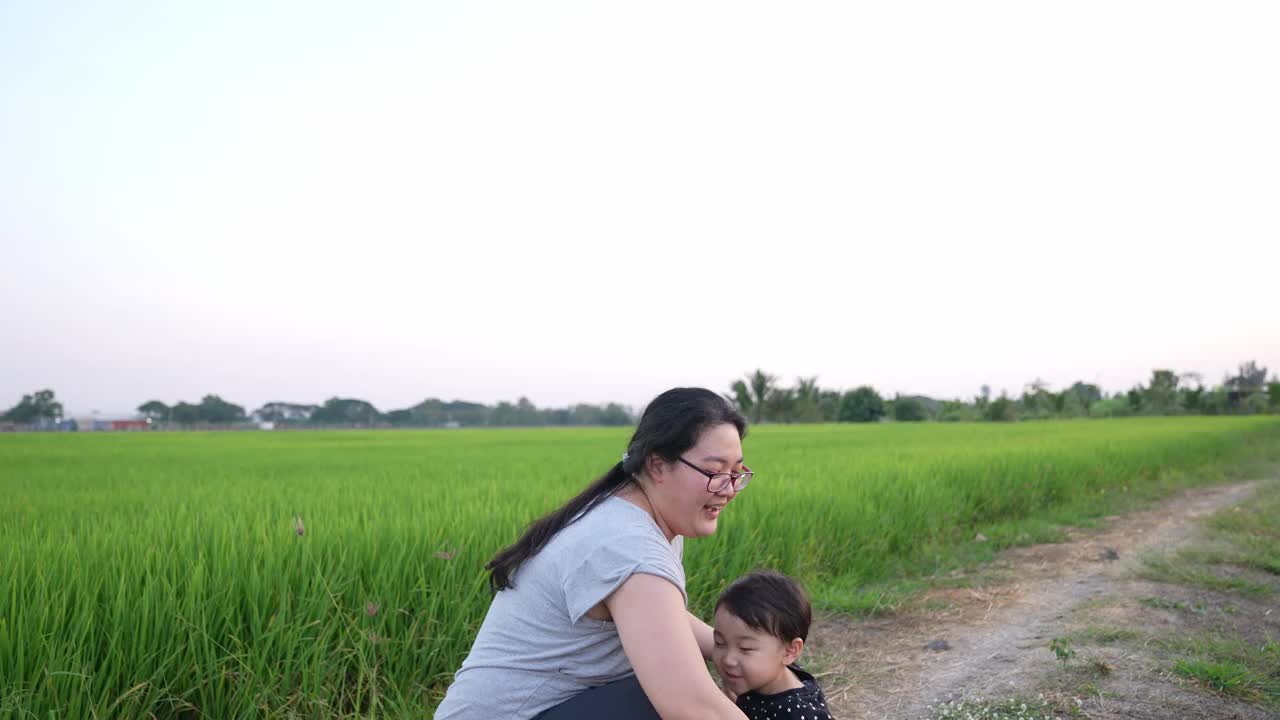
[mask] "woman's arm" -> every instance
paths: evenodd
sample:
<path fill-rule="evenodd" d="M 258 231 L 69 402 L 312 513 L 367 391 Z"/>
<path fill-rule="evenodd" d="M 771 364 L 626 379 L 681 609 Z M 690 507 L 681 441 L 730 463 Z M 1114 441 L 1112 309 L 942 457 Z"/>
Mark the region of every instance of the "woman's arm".
<path fill-rule="evenodd" d="M 627 656 L 647 697 L 664 720 L 702 719 L 745 720 L 745 715 L 717 687 L 707 671 L 695 634 L 690 632 L 691 622 L 678 588 L 669 581 L 650 574 L 638 573 L 629 578 L 605 600 Z"/>
<path fill-rule="evenodd" d="M 714 646 L 713 630 L 711 627 L 691 613 L 688 614 L 690 626 L 702 655 L 705 660 L 711 660 Z"/>

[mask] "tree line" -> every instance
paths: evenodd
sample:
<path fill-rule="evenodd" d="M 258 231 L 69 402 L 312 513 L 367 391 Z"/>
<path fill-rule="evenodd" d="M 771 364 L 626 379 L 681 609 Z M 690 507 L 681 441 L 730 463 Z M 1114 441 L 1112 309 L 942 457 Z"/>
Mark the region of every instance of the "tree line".
<path fill-rule="evenodd" d="M 504 401 L 492 406 L 463 400 L 444 401 L 432 397 L 410 407 L 383 412 L 370 402 L 361 399 L 333 397 L 318 405 L 275 402 L 268 403 L 247 415 L 241 406 L 226 402 L 214 394 L 205 397 L 198 406 L 182 403 L 169 407 L 154 399 L 137 408 L 143 416 L 156 422 L 171 422 L 179 425 L 241 423 L 251 419 L 286 427 L 441 427 L 481 426 L 514 427 L 601 425 L 606 426 L 626 426 L 634 421 L 628 409 L 616 403 L 597 405 L 583 403 L 564 408 L 539 408 L 523 396 L 514 403 Z"/>
<path fill-rule="evenodd" d="M 197 403 L 182 401 L 170 405 L 158 400 L 148 400 L 137 407 L 137 412 L 154 427 L 227 427 L 267 421 L 281 427 L 434 427 L 489 426 L 501 427 L 572 426 L 627 426 L 636 420 L 628 408 L 617 403 L 598 405 L 582 403 L 562 408 L 539 408 L 523 396 L 515 402 L 500 402 L 493 406 L 460 400 L 447 402 L 436 398 L 429 398 L 411 407 L 383 412 L 366 400 L 334 397 L 319 405 L 279 402 L 270 402 L 248 413 L 244 406 L 225 400 L 217 394 L 208 394 Z M 48 428 L 56 427 L 63 419 L 63 409 L 52 390 L 46 389 L 24 397 L 0 419 L 17 424 Z"/>
<path fill-rule="evenodd" d="M 1027 383 L 1018 396 L 1002 392 L 994 397 L 986 385 L 973 398 L 937 399 L 920 395 L 895 395 L 887 399 L 868 384 L 845 391 L 819 387 L 817 377 L 798 378 L 793 386 L 783 386 L 776 376 L 759 369 L 731 383 L 725 397 L 754 423 L 917 421 L 998 421 L 1198 414 L 1206 415 L 1280 413 L 1280 380 L 1254 361 L 1248 361 L 1216 385 L 1206 386 L 1200 373 L 1154 369 L 1148 382 L 1109 394 L 1095 384 L 1078 381 L 1057 391 L 1040 378 Z M 563 408 L 538 408 L 525 397 L 493 405 L 457 400 L 427 399 L 411 407 L 384 412 L 362 399 L 332 397 L 319 405 L 271 402 L 249 413 L 241 406 L 209 393 L 197 403 L 180 401 L 172 405 L 154 399 L 139 405 L 136 411 L 154 427 L 182 428 L 243 426 L 253 422 L 268 422 L 280 427 L 461 427 L 622 426 L 634 424 L 637 415 L 621 404 L 578 404 Z M 46 389 L 27 395 L 0 417 L 0 421 L 35 428 L 68 427 L 53 390 Z"/>
<path fill-rule="evenodd" d="M 1206 386 L 1200 373 L 1180 373 L 1167 369 L 1155 369 L 1147 383 L 1109 394 L 1095 384 L 1079 381 L 1057 391 L 1040 378 L 1026 384 L 1019 395 L 1013 396 L 1005 392 L 993 398 L 990 386 L 983 386 L 974 398 L 937 399 L 919 395 L 896 395 L 887 399 L 869 384 L 845 391 L 820 388 L 816 377 L 798 378 L 793 386 L 783 386 L 776 376 L 759 369 L 733 382 L 725 396 L 754 423 L 767 422 L 795 423 L 816 422 L 937 421 L 999 421 L 1199 414 L 1206 415 L 1280 413 L 1280 380 L 1254 361 L 1239 364 L 1236 374 L 1228 374 L 1219 385 Z"/>

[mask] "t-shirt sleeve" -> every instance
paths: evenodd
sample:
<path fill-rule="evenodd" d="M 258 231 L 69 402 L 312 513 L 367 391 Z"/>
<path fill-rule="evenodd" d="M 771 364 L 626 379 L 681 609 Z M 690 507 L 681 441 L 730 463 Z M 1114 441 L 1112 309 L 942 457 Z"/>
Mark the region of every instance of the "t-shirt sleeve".
<path fill-rule="evenodd" d="M 646 532 L 642 534 L 616 536 L 601 539 L 567 562 L 562 585 L 571 623 L 577 623 L 588 611 L 610 595 L 633 574 L 642 573 L 654 575 L 666 579 L 678 588 L 687 603 L 682 567 L 674 549 L 655 534 Z"/>

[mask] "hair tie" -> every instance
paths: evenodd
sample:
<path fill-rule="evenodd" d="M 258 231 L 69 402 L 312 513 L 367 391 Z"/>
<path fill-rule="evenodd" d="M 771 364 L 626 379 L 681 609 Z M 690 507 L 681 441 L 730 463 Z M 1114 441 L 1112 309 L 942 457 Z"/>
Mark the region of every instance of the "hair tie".
<path fill-rule="evenodd" d="M 629 452 L 624 452 L 622 455 L 621 461 L 625 464 L 629 456 Z"/>

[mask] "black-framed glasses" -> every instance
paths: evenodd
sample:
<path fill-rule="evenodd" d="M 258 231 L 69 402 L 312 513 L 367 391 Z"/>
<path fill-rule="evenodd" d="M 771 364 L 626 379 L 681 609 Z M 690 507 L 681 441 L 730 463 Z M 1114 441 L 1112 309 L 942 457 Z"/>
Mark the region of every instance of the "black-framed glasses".
<path fill-rule="evenodd" d="M 754 474 L 749 468 L 744 465 L 744 472 L 739 473 L 727 472 L 713 473 L 702 469 L 686 460 L 682 457 L 678 457 L 678 460 L 708 478 L 707 489 L 708 493 L 719 493 L 731 485 L 736 493 L 740 491 L 750 482 Z"/>

